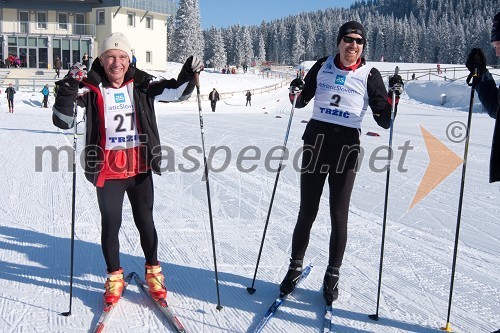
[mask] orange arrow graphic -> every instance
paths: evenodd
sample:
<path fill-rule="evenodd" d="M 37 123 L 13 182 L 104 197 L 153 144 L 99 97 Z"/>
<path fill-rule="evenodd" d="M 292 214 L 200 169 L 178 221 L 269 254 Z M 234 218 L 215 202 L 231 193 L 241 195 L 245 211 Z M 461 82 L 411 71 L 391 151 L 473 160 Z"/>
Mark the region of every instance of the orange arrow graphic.
<path fill-rule="evenodd" d="M 425 142 L 430 161 L 424 175 L 421 180 L 418 188 L 409 209 L 411 209 L 424 198 L 455 170 L 457 167 L 463 163 L 463 159 L 461 158 L 428 131 L 420 125 L 421 131 Z"/>

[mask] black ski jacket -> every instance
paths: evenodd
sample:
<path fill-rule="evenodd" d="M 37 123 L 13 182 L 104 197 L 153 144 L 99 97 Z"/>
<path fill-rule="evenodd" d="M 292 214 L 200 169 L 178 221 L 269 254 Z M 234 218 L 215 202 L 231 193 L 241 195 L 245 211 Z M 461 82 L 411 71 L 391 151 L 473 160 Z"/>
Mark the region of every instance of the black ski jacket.
<path fill-rule="evenodd" d="M 86 145 L 84 149 L 85 164 L 84 168 L 86 178 L 95 185 L 97 181 L 99 173 L 102 169 L 104 148 L 100 146 L 102 137 L 101 128 L 102 117 L 98 113 L 104 114 L 104 106 L 100 86 L 109 87 L 110 83 L 106 78 L 104 70 L 99 61 L 94 61 L 86 79 L 81 83 L 68 76 L 55 84 L 59 87 L 53 110 L 53 124 L 62 129 L 68 129 L 74 127 L 74 104 L 76 100 L 78 105 L 85 108 L 86 126 Z M 132 84 L 135 107 L 143 145 L 146 148 L 139 151 L 149 167 L 157 174 L 161 174 L 161 148 L 154 107 L 155 96 L 162 95 L 170 95 L 175 97 L 177 101 L 188 99 L 195 87 L 194 73 L 184 65 L 177 79 L 153 81 L 153 76 L 136 68 L 130 66 L 125 76 L 123 85 Z M 78 88 L 83 88 L 84 94 L 78 97 Z"/>
<path fill-rule="evenodd" d="M 500 90 L 497 86 L 491 74 L 487 71 L 479 76 L 477 81 L 476 90 L 480 101 L 490 117 L 496 119 L 495 124 L 492 141 L 492 145 L 490 159 L 490 170 L 489 181 L 490 183 L 500 181 L 500 124 L 497 115 L 498 111 L 500 108 Z"/>
<path fill-rule="evenodd" d="M 380 72 L 376 68 L 372 68 L 367 79 L 367 88 L 370 107 L 374 118 L 378 125 L 385 129 L 390 128 L 392 106 L 388 101 L 388 94 Z M 360 131 L 359 129 L 323 122 L 318 120 L 312 119 L 308 124 L 303 135 L 302 139 L 314 142 L 317 134 L 323 134 L 327 144 L 340 141 L 344 144 L 359 144 L 359 137 Z M 304 108 L 315 95 L 317 84 L 317 76 L 321 68 L 328 57 L 325 57 L 318 60 L 311 68 L 308 72 L 304 80 L 304 88 L 297 98 L 296 108 Z M 361 59 L 361 63 L 358 68 L 366 64 L 364 59 Z M 335 65 L 339 67 L 337 57 L 335 57 Z"/>
<path fill-rule="evenodd" d="M 7 87 L 5 91 L 6 95 L 7 93 L 7 98 L 8 100 L 12 100 L 14 99 L 14 95 L 16 92 L 14 88 L 12 87 Z"/>

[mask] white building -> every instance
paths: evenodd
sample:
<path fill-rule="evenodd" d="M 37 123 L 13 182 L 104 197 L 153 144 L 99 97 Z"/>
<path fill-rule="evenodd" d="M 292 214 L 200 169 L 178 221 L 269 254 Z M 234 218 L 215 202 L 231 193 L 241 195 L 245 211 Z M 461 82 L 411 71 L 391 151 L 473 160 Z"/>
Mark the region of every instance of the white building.
<path fill-rule="evenodd" d="M 63 68 L 68 68 L 74 63 L 80 61 L 85 52 L 92 58 L 98 57 L 99 43 L 113 32 L 122 32 L 129 38 L 140 69 L 164 70 L 166 66 L 167 50 L 167 37 L 166 20 L 168 16 L 175 15 L 175 2 L 171 0 L 0 0 L 0 65 L 4 66 L 5 61 L 10 55 L 19 57 L 21 67 L 47 69 L 53 68 L 54 60 L 57 56 L 63 61 Z"/>

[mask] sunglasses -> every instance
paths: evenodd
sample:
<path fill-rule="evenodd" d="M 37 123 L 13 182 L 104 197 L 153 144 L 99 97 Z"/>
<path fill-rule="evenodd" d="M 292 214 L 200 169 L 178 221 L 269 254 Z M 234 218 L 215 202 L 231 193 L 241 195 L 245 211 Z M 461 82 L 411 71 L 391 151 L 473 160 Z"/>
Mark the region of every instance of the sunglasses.
<path fill-rule="evenodd" d="M 343 36 L 342 39 L 344 42 L 349 44 L 355 41 L 357 45 L 363 45 L 365 42 L 366 41 L 362 38 L 356 38 L 348 36 Z"/>

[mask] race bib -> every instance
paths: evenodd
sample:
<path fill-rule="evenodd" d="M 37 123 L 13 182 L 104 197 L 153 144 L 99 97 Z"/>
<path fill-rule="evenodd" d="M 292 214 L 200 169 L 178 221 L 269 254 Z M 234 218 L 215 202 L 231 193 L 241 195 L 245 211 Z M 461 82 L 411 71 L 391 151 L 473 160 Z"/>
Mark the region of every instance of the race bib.
<path fill-rule="evenodd" d="M 134 106 L 131 100 L 126 86 L 118 89 L 108 88 L 104 89 L 105 103 L 105 108 L 106 150 L 115 150 L 132 148 L 139 145 L 139 139 L 137 130 Z"/>

